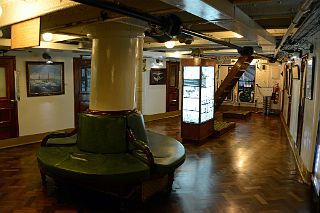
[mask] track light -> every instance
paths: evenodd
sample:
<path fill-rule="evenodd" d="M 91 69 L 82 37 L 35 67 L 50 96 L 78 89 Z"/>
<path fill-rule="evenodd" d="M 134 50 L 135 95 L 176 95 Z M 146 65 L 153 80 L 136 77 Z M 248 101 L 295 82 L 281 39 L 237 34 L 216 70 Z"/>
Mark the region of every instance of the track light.
<path fill-rule="evenodd" d="M 46 61 L 46 63 L 51 64 L 49 63 L 53 63 L 52 58 L 48 53 L 44 52 L 42 55 L 43 59 L 47 60 Z"/>

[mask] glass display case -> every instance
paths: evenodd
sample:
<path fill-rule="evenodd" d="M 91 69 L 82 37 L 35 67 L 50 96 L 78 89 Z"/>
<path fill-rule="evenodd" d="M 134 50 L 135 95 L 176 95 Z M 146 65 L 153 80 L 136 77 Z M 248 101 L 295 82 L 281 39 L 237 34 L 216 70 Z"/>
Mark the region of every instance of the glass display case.
<path fill-rule="evenodd" d="M 188 140 L 200 140 L 204 139 L 213 133 L 214 104 L 214 66 L 215 64 L 213 60 L 196 58 L 198 59 L 186 59 L 182 60 L 183 72 L 183 84 L 182 117 L 181 138 Z"/>

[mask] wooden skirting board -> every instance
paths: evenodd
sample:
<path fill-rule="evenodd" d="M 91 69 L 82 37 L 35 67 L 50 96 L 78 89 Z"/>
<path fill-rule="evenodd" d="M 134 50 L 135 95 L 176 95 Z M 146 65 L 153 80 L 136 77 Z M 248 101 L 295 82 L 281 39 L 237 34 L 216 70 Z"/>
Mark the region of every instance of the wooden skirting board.
<path fill-rule="evenodd" d="M 151 121 L 158 120 L 166 118 L 179 116 L 181 115 L 181 111 L 179 110 L 175 111 L 174 111 L 162 113 L 151 115 L 143 115 L 144 117 L 144 121 L 146 122 Z"/>
<path fill-rule="evenodd" d="M 281 121 L 286 133 L 289 143 L 295 158 L 298 169 L 302 178 L 303 182 L 309 185 L 311 184 L 311 172 L 308 171 L 306 167 L 305 167 L 299 154 L 299 150 L 295 147 L 294 142 L 294 140 L 287 126 L 284 118 L 282 114 L 282 112 L 280 115 Z"/>
<path fill-rule="evenodd" d="M 44 133 L 36 134 L 32 135 L 20 136 L 16 138 L 12 138 L 8 139 L 0 140 L 0 149 L 8 148 L 17 146 L 31 144 L 41 142 L 41 141 L 46 135 L 50 133 L 51 132 L 46 132 L 48 133 Z M 66 130 L 53 131 L 56 132 L 61 132 L 59 131 L 65 132 L 69 132 L 73 130 L 74 129 L 64 129 Z"/>

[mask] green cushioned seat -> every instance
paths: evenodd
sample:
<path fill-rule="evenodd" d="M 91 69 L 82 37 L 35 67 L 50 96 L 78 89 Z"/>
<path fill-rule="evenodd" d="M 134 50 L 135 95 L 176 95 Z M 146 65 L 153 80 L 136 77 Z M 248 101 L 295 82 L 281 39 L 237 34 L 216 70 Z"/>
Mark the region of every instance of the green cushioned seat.
<path fill-rule="evenodd" d="M 71 136 L 70 137 L 58 138 L 52 138 L 48 139 L 48 140 L 47 144 L 50 145 L 76 145 L 77 141 L 77 134 Z"/>
<path fill-rule="evenodd" d="M 144 142 L 148 145 L 149 142 L 148 139 L 145 129 L 145 126 L 143 116 L 142 114 L 135 112 L 133 113 L 132 113 L 127 116 L 128 126 L 129 127 L 132 129 L 134 136 L 135 134 L 136 139 L 140 140 Z"/>
<path fill-rule="evenodd" d="M 96 115 L 88 114 L 79 114 L 79 128 L 77 144 L 80 150 L 87 152 L 96 153 L 114 154 L 119 153 L 123 153 L 127 152 L 128 148 L 126 137 L 126 118 L 123 116 Z"/>
<path fill-rule="evenodd" d="M 176 168 L 183 164 L 185 160 L 185 150 L 183 145 L 178 141 L 173 138 L 153 132 L 147 130 L 147 134 L 149 139 L 149 147 L 152 153 L 153 153 L 155 164 L 154 172 L 157 173 L 161 174 L 165 174 L 173 172 Z"/>
<path fill-rule="evenodd" d="M 79 179 L 93 182 L 96 181 L 111 181 L 115 182 L 124 181 L 138 181 L 146 178 L 150 175 L 149 173 L 150 169 L 147 165 L 129 153 L 115 154 L 95 154 L 81 151 L 75 146 L 66 146 L 62 147 L 41 147 L 38 152 L 37 155 L 39 166 L 47 172 L 56 176 L 61 176 L 68 179 Z"/>
<path fill-rule="evenodd" d="M 145 130 L 143 118 L 141 114 L 134 112 L 127 115 L 118 116 L 114 115 L 105 115 L 79 114 L 79 130 L 68 134 L 58 133 L 50 135 L 44 138 L 37 153 L 38 162 L 42 176 L 45 180 L 45 175 L 52 176 L 53 178 L 70 181 L 73 183 L 95 186 L 99 188 L 104 185 L 107 188 L 116 185 L 139 184 L 154 175 L 159 176 L 168 175 L 173 177 L 173 172 L 185 161 L 185 151 L 183 145 L 178 141 L 172 138 L 159 134 Z M 132 131 L 134 138 L 128 130 L 129 127 Z M 173 179 L 169 177 L 168 185 Z"/>

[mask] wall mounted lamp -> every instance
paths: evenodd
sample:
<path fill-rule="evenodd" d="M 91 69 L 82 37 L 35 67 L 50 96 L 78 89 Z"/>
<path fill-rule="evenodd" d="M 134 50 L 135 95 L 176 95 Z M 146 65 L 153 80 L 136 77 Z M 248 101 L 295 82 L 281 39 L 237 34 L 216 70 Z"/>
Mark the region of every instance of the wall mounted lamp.
<path fill-rule="evenodd" d="M 53 63 L 51 55 L 48 55 L 50 54 L 45 52 L 42 54 L 42 58 L 46 60 L 46 63 L 50 64 Z"/>

